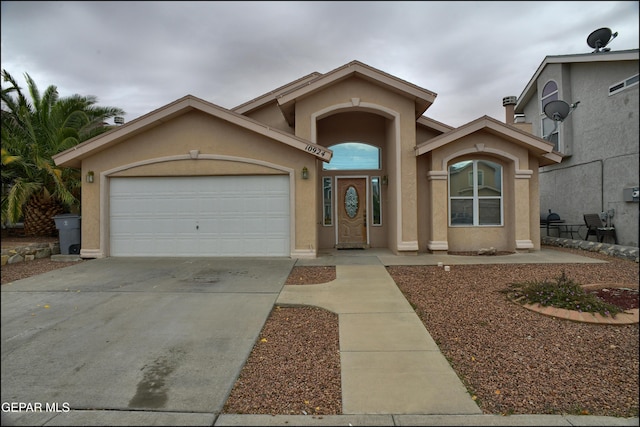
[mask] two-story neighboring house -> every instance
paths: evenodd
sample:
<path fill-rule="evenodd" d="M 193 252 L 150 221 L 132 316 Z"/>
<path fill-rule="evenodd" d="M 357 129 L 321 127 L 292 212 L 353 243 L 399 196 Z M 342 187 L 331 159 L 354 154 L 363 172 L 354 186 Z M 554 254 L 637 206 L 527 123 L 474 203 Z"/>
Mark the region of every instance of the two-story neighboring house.
<path fill-rule="evenodd" d="M 511 96 L 502 101 L 507 108 L 507 121 L 519 127 L 528 127 L 532 133 L 553 143 L 556 149 L 563 157 L 561 163 L 542 166 L 539 171 L 540 213 L 543 219 L 549 211 L 557 213 L 569 223 L 583 223 L 583 213 L 597 213 L 616 228 L 618 244 L 637 247 L 639 240 L 639 207 L 637 193 L 639 182 L 639 49 L 616 51 L 599 51 L 591 53 L 551 56 L 546 56 L 516 102 Z M 543 107 L 552 100 L 561 100 L 572 106 L 578 104 L 563 121 L 555 122 L 544 115 Z M 509 104 L 515 104 L 510 107 L 514 114 L 510 114 Z M 583 228 L 582 237 L 586 234 Z"/>

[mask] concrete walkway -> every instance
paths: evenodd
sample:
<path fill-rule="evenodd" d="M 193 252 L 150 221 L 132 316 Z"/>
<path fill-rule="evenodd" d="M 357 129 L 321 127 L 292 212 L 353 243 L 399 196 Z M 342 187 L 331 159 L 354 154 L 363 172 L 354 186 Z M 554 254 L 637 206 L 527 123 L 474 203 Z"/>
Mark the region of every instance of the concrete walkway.
<path fill-rule="evenodd" d="M 343 414 L 478 414 L 482 413 L 427 331 L 415 312 L 398 288 L 384 266 L 380 265 L 341 265 L 336 267 L 336 279 L 330 283 L 310 286 L 285 286 L 276 302 L 279 305 L 312 305 L 327 309 L 339 315 L 339 324 L 343 405 Z"/>

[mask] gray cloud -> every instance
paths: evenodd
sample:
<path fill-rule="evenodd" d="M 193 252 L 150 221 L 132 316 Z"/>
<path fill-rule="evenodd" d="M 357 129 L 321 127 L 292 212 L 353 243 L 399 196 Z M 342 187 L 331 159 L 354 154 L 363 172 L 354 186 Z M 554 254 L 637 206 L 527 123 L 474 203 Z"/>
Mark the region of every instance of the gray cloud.
<path fill-rule="evenodd" d="M 129 121 L 190 93 L 229 109 L 315 71 L 324 73 L 355 59 L 439 94 L 427 116 L 455 127 L 486 114 L 503 121 L 502 96 L 519 95 L 545 56 L 589 52 L 585 37 L 596 28 L 608 27 L 620 34 L 610 45 L 613 50 L 638 48 L 638 2 L 286 2 L 150 2 L 46 2 L 2 1 L 2 66 L 21 81 L 23 73 L 29 73 L 42 90 L 54 83 L 63 96 L 76 93 L 97 96 L 100 104 L 124 108 Z"/>

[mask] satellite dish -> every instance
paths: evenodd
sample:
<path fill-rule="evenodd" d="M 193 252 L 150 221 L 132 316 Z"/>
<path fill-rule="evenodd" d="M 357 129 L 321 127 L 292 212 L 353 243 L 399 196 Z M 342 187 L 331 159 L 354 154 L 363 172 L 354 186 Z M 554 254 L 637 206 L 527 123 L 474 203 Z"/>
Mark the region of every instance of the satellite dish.
<path fill-rule="evenodd" d="M 558 128 L 558 122 L 563 122 L 569 115 L 578 105 L 581 101 L 578 101 L 570 105 L 564 101 L 560 100 L 554 100 L 546 104 L 543 109 L 545 115 L 550 119 L 554 121 L 554 129 L 547 135 L 542 137 L 547 140 L 549 140 L 553 134 Z"/>
<path fill-rule="evenodd" d="M 555 100 L 551 101 L 544 106 L 544 114 L 549 118 L 555 121 L 562 122 L 569 114 L 571 110 L 571 106 L 565 102 L 561 100 Z"/>
<path fill-rule="evenodd" d="M 592 53 L 600 52 L 600 48 L 601 49 L 606 52 L 610 50 L 609 48 L 605 48 L 610 42 L 613 38 L 617 37 L 618 33 L 612 33 L 611 29 L 604 27 L 594 31 L 589 35 L 587 39 L 587 43 L 590 47 L 595 49 Z"/>

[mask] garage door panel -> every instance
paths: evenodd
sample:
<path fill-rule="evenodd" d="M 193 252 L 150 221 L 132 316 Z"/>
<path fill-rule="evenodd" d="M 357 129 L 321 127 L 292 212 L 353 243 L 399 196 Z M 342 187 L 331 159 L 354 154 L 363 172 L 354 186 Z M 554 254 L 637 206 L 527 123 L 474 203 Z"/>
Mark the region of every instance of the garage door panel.
<path fill-rule="evenodd" d="M 289 176 L 234 176 L 227 177 L 111 178 L 110 232 L 111 256 L 290 256 Z"/>
<path fill-rule="evenodd" d="M 288 221 L 284 220 L 280 218 L 265 218 L 265 224 L 264 228 L 271 231 L 275 235 L 287 232 L 289 225 Z"/>

